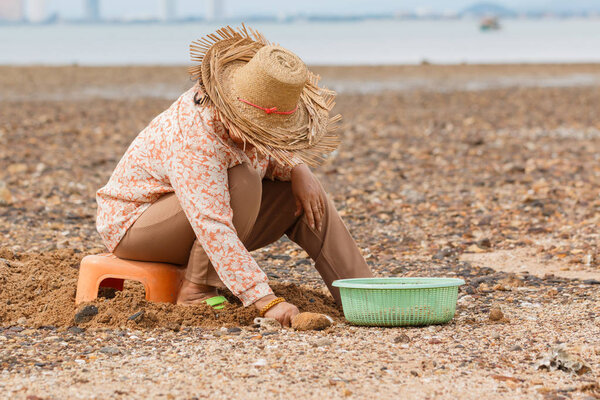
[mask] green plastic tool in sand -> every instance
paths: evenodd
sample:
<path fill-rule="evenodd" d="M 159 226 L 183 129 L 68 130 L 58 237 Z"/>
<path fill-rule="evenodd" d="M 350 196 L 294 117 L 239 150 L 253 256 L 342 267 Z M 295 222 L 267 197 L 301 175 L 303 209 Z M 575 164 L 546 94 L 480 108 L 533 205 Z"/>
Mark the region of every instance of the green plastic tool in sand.
<path fill-rule="evenodd" d="M 206 303 L 210 306 L 214 308 L 219 310 L 224 308 L 225 306 L 224 302 L 225 303 L 227 303 L 227 299 L 223 296 L 215 296 L 205 300 Z"/>

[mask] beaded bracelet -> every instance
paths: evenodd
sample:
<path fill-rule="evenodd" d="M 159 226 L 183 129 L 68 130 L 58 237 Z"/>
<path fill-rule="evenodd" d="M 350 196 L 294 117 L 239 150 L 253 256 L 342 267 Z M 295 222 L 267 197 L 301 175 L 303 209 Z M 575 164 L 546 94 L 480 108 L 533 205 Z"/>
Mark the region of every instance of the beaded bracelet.
<path fill-rule="evenodd" d="M 287 301 L 282 297 L 278 297 L 271 301 L 261 309 L 260 314 L 261 318 L 262 316 L 263 318 L 267 311 L 273 307 L 278 304 Z"/>

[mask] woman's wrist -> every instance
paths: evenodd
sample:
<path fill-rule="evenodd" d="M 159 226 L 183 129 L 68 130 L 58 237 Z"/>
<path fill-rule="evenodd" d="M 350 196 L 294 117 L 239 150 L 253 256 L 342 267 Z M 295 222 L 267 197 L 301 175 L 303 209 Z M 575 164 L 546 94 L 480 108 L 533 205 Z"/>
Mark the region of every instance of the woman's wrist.
<path fill-rule="evenodd" d="M 273 300 L 277 298 L 274 294 L 270 294 L 268 295 L 263 297 L 259 299 L 254 303 L 253 303 L 255 307 L 259 310 L 261 310 L 268 304 Z"/>

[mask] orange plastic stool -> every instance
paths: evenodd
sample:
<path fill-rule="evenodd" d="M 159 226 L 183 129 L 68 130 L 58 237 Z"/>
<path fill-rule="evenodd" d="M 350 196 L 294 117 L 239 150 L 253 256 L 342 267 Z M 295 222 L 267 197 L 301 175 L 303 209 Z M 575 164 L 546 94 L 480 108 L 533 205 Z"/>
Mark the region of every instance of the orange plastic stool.
<path fill-rule="evenodd" d="M 145 288 L 146 300 L 150 301 L 175 303 L 184 273 L 184 269 L 171 264 L 135 261 L 121 259 L 111 254 L 101 254 L 97 255 L 89 255 L 83 258 L 80 266 L 76 297 L 76 304 L 97 299 L 99 287 L 107 287 L 122 290 L 125 279 L 141 282 Z"/>

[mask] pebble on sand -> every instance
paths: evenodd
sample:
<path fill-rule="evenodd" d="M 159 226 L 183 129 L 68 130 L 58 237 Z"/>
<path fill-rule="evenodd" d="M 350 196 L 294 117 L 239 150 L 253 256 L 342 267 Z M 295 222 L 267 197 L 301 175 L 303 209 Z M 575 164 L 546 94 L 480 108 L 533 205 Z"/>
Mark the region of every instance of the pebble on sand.
<path fill-rule="evenodd" d="M 274 331 L 282 329 L 282 325 L 276 320 L 272 318 L 266 318 L 262 317 L 260 318 L 255 318 L 253 322 L 260 327 L 261 330 Z"/>
<path fill-rule="evenodd" d="M 327 338 L 320 338 L 313 342 L 313 347 L 324 347 L 329 346 L 333 344 L 333 341 Z"/>
<path fill-rule="evenodd" d="M 332 321 L 331 318 L 323 314 L 305 312 L 297 315 L 292 321 L 292 328 L 299 331 L 314 330 L 322 330 L 332 325 Z"/>
<path fill-rule="evenodd" d="M 99 351 L 102 353 L 109 355 L 117 355 L 121 353 L 119 349 L 115 347 L 107 346 L 106 347 L 102 347 Z"/>
<path fill-rule="evenodd" d="M 12 204 L 13 202 L 13 198 L 10 192 L 3 181 L 0 181 L 0 206 L 8 206 Z"/>
<path fill-rule="evenodd" d="M 96 315 L 98 314 L 98 309 L 96 306 L 92 305 L 87 305 L 80 310 L 75 314 L 74 321 L 75 324 L 83 323 L 88 322 Z"/>
<path fill-rule="evenodd" d="M 128 320 L 132 320 L 135 321 L 139 319 L 140 319 L 142 318 L 139 318 L 143 316 L 145 311 L 143 310 L 141 310 L 128 317 Z"/>
<path fill-rule="evenodd" d="M 400 335 L 395 337 L 394 339 L 394 343 L 409 343 L 411 340 L 411 338 L 407 335 L 403 333 L 403 334 Z"/>
<path fill-rule="evenodd" d="M 504 315 L 500 308 L 501 307 L 495 306 L 490 309 L 489 318 L 490 321 L 500 321 L 504 319 Z"/>

